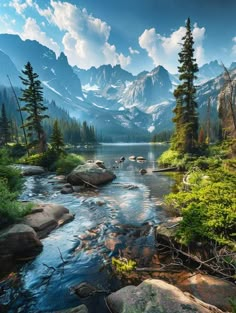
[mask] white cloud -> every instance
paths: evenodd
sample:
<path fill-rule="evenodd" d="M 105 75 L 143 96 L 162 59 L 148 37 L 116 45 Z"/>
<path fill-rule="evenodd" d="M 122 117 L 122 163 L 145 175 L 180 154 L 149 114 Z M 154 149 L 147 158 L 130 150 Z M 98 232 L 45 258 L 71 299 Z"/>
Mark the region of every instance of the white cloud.
<path fill-rule="evenodd" d="M 131 63 L 131 57 L 118 53 L 115 46 L 110 44 L 109 40 L 111 28 L 107 23 L 96 17 L 88 13 L 86 9 L 81 9 L 75 5 L 65 2 L 50 0 L 50 7 L 42 10 L 37 4 L 35 6 L 39 14 L 47 18 L 48 22 L 57 26 L 61 31 L 65 32 L 62 41 L 64 47 L 64 51 L 68 58 L 70 64 L 79 66 L 81 68 L 88 68 L 92 66 L 99 66 L 103 64 L 110 64 L 114 65 L 120 63 L 122 67 L 124 67 Z"/>
<path fill-rule="evenodd" d="M 129 47 L 129 50 L 130 54 L 140 54 L 140 52 L 139 51 L 134 49 L 131 47 Z"/>
<path fill-rule="evenodd" d="M 175 73 L 177 72 L 178 58 L 178 54 L 181 48 L 182 39 L 186 31 L 185 27 L 181 26 L 179 29 L 171 33 L 169 37 L 165 36 L 161 36 L 154 28 L 148 30 L 146 29 L 139 38 L 140 47 L 146 50 L 148 54 L 148 56 L 152 59 L 155 66 L 162 65 L 171 72 Z M 197 60 L 198 65 L 201 65 L 205 63 L 203 43 L 204 38 L 205 34 L 205 27 L 199 28 L 195 23 L 192 32 L 194 40 L 195 56 Z"/>
<path fill-rule="evenodd" d="M 60 49 L 58 45 L 53 39 L 48 37 L 45 32 L 41 31 L 40 27 L 37 23 L 35 19 L 31 18 L 27 18 L 26 22 L 25 23 L 23 31 L 20 35 L 22 39 L 25 39 L 36 40 L 43 45 L 44 45 L 53 50 L 58 56 L 60 52 Z"/>
<path fill-rule="evenodd" d="M 23 14 L 25 10 L 28 6 L 32 7 L 33 5 L 33 4 L 32 0 L 27 0 L 22 2 L 21 0 L 12 0 L 11 2 L 10 0 L 9 6 L 15 9 L 18 14 L 24 17 L 24 14 Z"/>
<path fill-rule="evenodd" d="M 161 36 L 158 34 L 156 32 L 154 28 L 147 30 L 147 28 L 139 38 L 139 43 L 140 47 L 146 50 L 148 54 L 148 56 L 152 59 L 155 66 L 159 65 L 161 61 L 161 60 L 159 57 L 158 48 L 160 41 Z"/>
<path fill-rule="evenodd" d="M 232 54 L 234 58 L 236 55 L 236 36 L 232 38 L 233 43 L 234 43 L 232 47 Z"/>

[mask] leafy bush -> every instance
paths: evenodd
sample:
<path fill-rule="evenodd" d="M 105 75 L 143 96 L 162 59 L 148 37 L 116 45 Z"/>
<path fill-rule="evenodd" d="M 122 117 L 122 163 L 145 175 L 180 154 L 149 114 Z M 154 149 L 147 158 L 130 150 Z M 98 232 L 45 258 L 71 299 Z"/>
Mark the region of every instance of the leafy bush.
<path fill-rule="evenodd" d="M 217 157 L 198 157 L 193 163 L 193 165 L 198 167 L 203 170 L 212 169 L 213 169 L 217 168 L 221 166 L 222 162 L 221 158 Z"/>
<path fill-rule="evenodd" d="M 0 179 L 0 197 L 1 201 L 0 206 L 0 217 L 5 218 L 10 221 L 14 221 L 18 218 L 22 217 L 27 214 L 31 212 L 32 204 L 29 204 L 25 205 L 20 203 L 16 201 L 18 194 L 17 192 L 10 192 L 7 182 L 5 179 Z"/>
<path fill-rule="evenodd" d="M 51 149 L 50 149 L 44 153 L 39 153 L 19 159 L 18 163 L 26 164 L 31 165 L 41 166 L 48 169 L 49 170 L 55 170 L 55 163 L 59 157 L 58 153 Z"/>
<path fill-rule="evenodd" d="M 181 242 L 187 244 L 196 240 L 213 240 L 220 244 L 226 244 L 236 249 L 235 241 L 236 229 L 236 196 L 235 192 L 236 176 L 229 173 L 221 169 L 213 171 L 203 172 L 208 178 L 208 180 L 200 179 L 197 184 L 193 184 L 191 190 L 187 191 L 181 191 L 176 194 L 171 194 L 166 197 L 167 204 L 172 207 L 181 211 L 183 218 L 178 233 L 179 238 Z"/>
<path fill-rule="evenodd" d="M 193 157 L 188 154 L 185 154 L 183 155 L 176 151 L 169 149 L 162 154 L 157 161 L 158 161 L 158 164 L 162 167 L 167 167 L 171 166 L 172 167 L 176 167 L 181 170 L 187 169 L 190 165 L 192 160 L 193 160 Z"/>
<path fill-rule="evenodd" d="M 25 146 L 18 143 L 19 144 L 14 144 L 10 146 L 9 147 L 9 152 L 11 157 L 14 158 L 18 159 L 19 158 L 25 155 L 27 151 L 26 147 Z"/>
<path fill-rule="evenodd" d="M 69 155 L 61 155 L 60 157 L 56 162 L 56 170 L 57 174 L 69 174 L 75 167 L 79 165 L 84 164 L 85 160 L 84 159 L 81 155 L 71 154 L 67 154 Z"/>
<path fill-rule="evenodd" d="M 14 192 L 20 192 L 22 187 L 22 179 L 20 170 L 10 166 L 0 165 L 0 179 L 4 179 L 9 189 L 9 191 Z"/>
<path fill-rule="evenodd" d="M 9 148 L 5 147 L 4 147 L 0 149 L 0 164 L 3 165 L 8 165 L 13 163 L 13 160 L 11 156 L 10 157 L 10 152 Z"/>

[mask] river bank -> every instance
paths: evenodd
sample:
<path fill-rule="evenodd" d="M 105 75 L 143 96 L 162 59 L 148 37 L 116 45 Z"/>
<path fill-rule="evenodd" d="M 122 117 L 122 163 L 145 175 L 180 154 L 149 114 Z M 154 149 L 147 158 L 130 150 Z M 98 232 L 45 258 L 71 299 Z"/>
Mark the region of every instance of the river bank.
<path fill-rule="evenodd" d="M 90 313 L 105 313 L 109 312 L 104 300 L 105 294 L 97 293 L 85 299 L 79 298 L 74 291 L 76 286 L 83 282 L 89 283 L 97 289 L 107 290 L 111 293 L 128 284 L 133 284 L 137 285 L 143 280 L 150 277 L 157 278 L 156 274 L 148 272 L 139 273 L 122 282 L 115 274 L 110 265 L 112 257 L 117 257 L 121 254 L 126 258 L 137 259 L 139 267 L 159 266 L 156 250 L 155 229 L 161 220 L 165 220 L 165 211 L 162 205 L 163 196 L 169 192 L 174 184 L 172 177 L 168 174 L 153 174 L 152 169 L 156 167 L 154 161 L 158 153 L 148 146 L 148 150 L 141 150 L 140 146 L 135 154 L 144 156 L 147 161 L 143 163 L 129 161 L 128 157 L 134 153 L 117 150 L 112 154 L 109 149 L 92 156 L 88 154 L 87 159 L 97 159 L 104 160 L 106 165 L 111 168 L 116 165 L 114 169 L 117 178 L 112 182 L 97 189 L 91 188 L 71 194 L 61 194 L 62 187 L 54 174 L 28 177 L 25 183 L 24 191 L 21 196 L 21 200 L 38 202 L 57 203 L 66 207 L 74 216 L 74 220 L 60 228 L 56 228 L 50 235 L 42 240 L 44 247 L 41 253 L 33 260 L 24 264 L 8 281 L 1 284 L 5 294 L 0 295 L 0 301 L 4 306 L 5 312 L 54 312 L 78 306 L 82 303 L 86 304 Z M 126 160 L 119 164 L 114 162 L 124 155 Z M 140 174 L 140 168 L 145 168 L 148 172 L 144 175 Z M 184 277 L 184 272 L 175 274 Z M 169 282 L 173 282 L 174 278 L 170 276 Z M 165 279 L 163 274 L 157 277 Z"/>

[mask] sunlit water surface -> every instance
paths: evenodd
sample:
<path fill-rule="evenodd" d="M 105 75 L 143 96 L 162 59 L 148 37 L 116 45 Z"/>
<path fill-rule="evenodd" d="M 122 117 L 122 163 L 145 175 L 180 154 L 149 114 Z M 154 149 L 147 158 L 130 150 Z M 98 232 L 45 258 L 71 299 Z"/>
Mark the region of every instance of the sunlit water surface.
<path fill-rule="evenodd" d="M 113 251 L 108 249 L 105 244 L 107 238 L 120 230 L 121 225 L 128 225 L 139 226 L 147 222 L 155 226 L 159 221 L 158 211 L 160 201 L 170 190 L 174 180 L 165 174 L 151 172 L 157 167 L 156 159 L 168 147 L 163 145 L 136 144 L 122 145 L 101 145 L 92 151 L 82 152 L 86 159 L 104 161 L 106 166 L 114 171 L 117 177 L 113 182 L 99 188 L 99 190 L 81 194 L 62 195 L 54 180 L 54 175 L 36 176 L 27 178 L 21 199 L 42 202 L 51 202 L 63 204 L 75 215 L 75 220 L 55 230 L 46 238 L 42 240 L 44 246 L 43 250 L 34 260 L 27 263 L 19 270 L 19 278 L 14 290 L 9 288 L 8 292 L 0 300 L 3 304 L 10 303 L 7 312 L 54 312 L 62 309 L 76 306 L 82 303 L 88 305 L 90 313 L 104 313 L 109 312 L 106 307 L 104 301 L 105 294 L 99 294 L 83 302 L 70 288 L 84 281 L 88 282 L 100 289 L 113 290 L 119 287 L 119 283 L 110 273 L 106 266 L 113 255 L 118 255 L 119 245 Z M 142 156 L 148 160 L 144 164 L 129 160 L 130 155 Z M 150 235 L 145 237 L 144 241 L 154 245 L 153 235 L 150 231 Z M 122 155 L 126 160 L 120 164 L 116 162 Z M 146 169 L 148 174 L 140 175 L 140 169 Z"/>

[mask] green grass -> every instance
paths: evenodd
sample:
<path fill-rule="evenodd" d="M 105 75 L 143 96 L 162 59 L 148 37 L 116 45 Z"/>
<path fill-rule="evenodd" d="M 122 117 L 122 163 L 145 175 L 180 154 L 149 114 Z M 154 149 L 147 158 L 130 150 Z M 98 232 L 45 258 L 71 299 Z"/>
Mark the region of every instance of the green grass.
<path fill-rule="evenodd" d="M 61 155 L 59 159 L 56 162 L 56 170 L 57 174 L 68 174 L 77 166 L 85 163 L 85 159 L 80 155 L 72 154 L 69 154 L 65 155 Z"/>
<path fill-rule="evenodd" d="M 0 217 L 6 218 L 9 222 L 13 222 L 29 213 L 31 213 L 30 212 L 32 208 L 32 204 L 23 204 L 17 201 L 18 193 L 16 192 L 11 192 L 9 189 L 6 179 L 1 178 L 0 181 L 0 197 L 1 201 L 0 208 Z"/>

